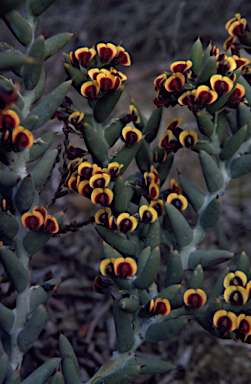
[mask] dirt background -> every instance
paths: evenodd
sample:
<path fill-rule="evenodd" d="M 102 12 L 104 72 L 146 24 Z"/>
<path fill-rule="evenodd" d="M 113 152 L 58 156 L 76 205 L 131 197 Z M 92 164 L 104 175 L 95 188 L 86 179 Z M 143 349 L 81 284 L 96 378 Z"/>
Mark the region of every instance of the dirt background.
<path fill-rule="evenodd" d="M 115 0 L 83 1 L 58 0 L 42 15 L 37 35 L 44 33 L 46 38 L 54 34 L 67 31 L 76 33 L 63 51 L 68 52 L 79 46 L 91 46 L 99 41 L 121 43 L 131 53 L 133 66 L 122 70 L 128 75 L 128 84 L 113 117 L 128 110 L 131 96 L 136 100 L 145 116 L 149 116 L 154 107 L 152 101 L 155 96 L 153 80 L 163 70 L 168 70 L 171 62 L 188 58 L 192 43 L 200 36 L 205 48 L 210 40 L 222 50 L 222 45 L 227 36 L 224 25 L 237 11 L 251 21 L 251 2 L 247 0 L 183 0 L 127 0 L 120 2 Z M 70 339 L 79 361 L 82 381 L 87 381 L 103 363 L 107 361 L 116 347 L 115 329 L 111 310 L 113 301 L 110 297 L 96 294 L 92 288 L 94 278 L 99 274 L 99 264 L 102 257 L 102 243 L 90 224 L 77 232 L 53 238 L 31 261 L 30 277 L 32 285 L 39 284 L 51 274 L 55 277 L 62 276 L 66 278 L 59 289 L 47 303 L 48 319 L 41 336 L 25 356 L 21 373 L 24 378 L 49 357 L 58 356 L 58 336 L 61 331 Z M 134 384 L 189 384 L 211 383 L 228 384 L 249 384 L 251 375 L 251 350 L 249 345 L 216 339 L 208 335 L 196 322 L 192 321 L 181 334 L 169 340 L 153 344 L 143 344 L 137 355 L 168 360 L 179 366 L 179 370 L 166 374 L 139 376 Z M 203 247 L 208 248 L 227 248 L 238 255 L 242 246 L 250 257 L 250 227 L 251 218 L 249 175 L 231 183 L 223 198 L 224 211 L 217 228 L 211 232 Z M 96 209 L 89 200 L 74 193 L 70 194 L 49 208 L 51 213 L 67 208 L 64 221 L 68 223 L 72 220 L 85 220 L 94 215 Z M 177 169 L 205 190 L 204 184 L 196 155 L 184 149 L 178 152 L 170 177 L 177 177 Z M 46 95 L 66 78 L 61 61 L 63 55 L 58 53 L 45 62 L 47 75 Z M 161 131 L 175 117 L 183 117 L 182 129 L 195 129 L 194 119 L 185 108 L 176 107 L 164 111 Z M 59 173 L 55 170 L 53 177 L 41 194 L 41 205 L 48 205 L 58 185 Z M 8 284 L 2 284 L 0 293 L 3 303 L 11 308 L 15 306 L 15 296 Z M 23 52 L 23 48 L 12 37 L 5 24 L 0 21 L 0 40 L 7 42 Z M 59 124 L 50 122 L 36 134 L 52 129 L 57 131 L 57 143 L 62 142 L 64 137 Z M 205 284 L 212 285 L 223 266 L 205 271 Z M 73 90 L 68 94 L 79 107 L 88 110 L 87 102 Z M 160 288 L 163 281 L 166 258 L 163 254 L 158 280 Z M 185 214 L 196 220 L 195 214 L 190 210 Z"/>

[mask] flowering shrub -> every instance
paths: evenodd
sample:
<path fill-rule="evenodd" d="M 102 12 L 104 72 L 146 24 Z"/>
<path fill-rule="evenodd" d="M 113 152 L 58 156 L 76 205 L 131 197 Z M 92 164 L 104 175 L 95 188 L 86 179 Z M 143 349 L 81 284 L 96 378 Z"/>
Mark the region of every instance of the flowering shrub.
<path fill-rule="evenodd" d="M 219 338 L 239 339 L 250 344 L 251 332 L 251 294 L 250 265 L 246 254 L 243 250 L 232 273 L 227 266 L 209 291 L 203 290 L 203 268 L 234 259 L 234 255 L 226 250 L 201 250 L 197 247 L 205 240 L 210 229 L 217 223 L 222 211 L 221 196 L 231 179 L 239 177 L 251 171 L 251 120 L 250 61 L 241 57 L 240 48 L 250 51 L 251 37 L 246 20 L 238 14 L 225 25 L 230 36 L 224 44 L 225 54 L 210 44 L 204 51 L 200 38 L 193 44 L 189 60 L 175 62 L 154 80 L 154 86 L 157 94 L 154 100 L 155 107 L 149 119 L 144 118 L 137 104 L 132 98 L 126 112 L 106 123 L 124 90 L 127 79 L 120 67 L 132 65 L 130 55 L 122 45 L 101 42 L 90 48 L 81 46 L 68 54 L 64 53 L 64 66 L 69 79 L 41 100 L 45 85 L 44 61 L 64 46 L 71 36 L 70 32 L 44 39 L 44 35 L 34 38 L 37 20 L 50 4 L 50 0 L 29 0 L 25 19 L 14 9 L 15 3 L 5 1 L 4 20 L 26 50 L 25 56 L 11 47 L 0 54 L 0 71 L 8 69 L 18 72 L 23 82 L 23 92 L 9 79 L 0 75 L 0 159 L 4 167 L 0 171 L 1 208 L 0 213 L 0 272 L 3 280 L 11 283 L 16 292 L 16 306 L 13 310 L 0 303 L 0 384 L 21 382 L 20 369 L 24 353 L 31 347 L 43 328 L 46 318 L 46 311 L 43 305 L 61 284 L 61 276 L 51 279 L 42 285 L 30 286 L 28 275 L 30 258 L 54 235 L 77 229 L 80 223 L 63 224 L 63 212 L 52 215 L 40 206 L 39 189 L 50 176 L 60 154 L 58 149 L 51 149 L 55 134 L 48 132 L 37 138 L 34 132 L 52 118 L 61 121 L 65 138 L 60 182 L 55 199 L 65 195 L 69 189 L 88 198 L 100 208 L 90 221 L 103 240 L 103 259 L 100 263 L 100 275 L 95 278 L 93 288 L 96 293 L 111 295 L 115 285 L 120 295 L 114 299 L 113 309 L 118 349 L 86 384 L 129 383 L 140 374 L 167 372 L 177 368 L 170 362 L 137 356 L 137 350 L 143 342 L 155 343 L 169 338 L 183 330 L 192 316 L 205 330 Z M 77 359 L 67 338 L 61 334 L 59 341 L 60 358 L 50 359 L 24 379 L 21 383 L 81 383 Z M 192 182 L 180 174 L 178 180 L 170 179 L 170 188 L 162 188 L 168 177 L 176 151 L 183 147 L 198 154 L 202 172 L 208 191 L 206 195 Z M 181 129 L 182 119 L 178 117 L 169 122 L 156 147 L 152 145 L 160 126 L 163 108 L 177 105 L 186 108 L 194 115 L 199 129 L 188 131 Z M 157 286 L 160 257 L 160 244 L 165 244 L 170 252 L 163 286 Z M 72 85 L 88 103 L 93 113 L 77 109 L 66 93 Z M 198 217 L 193 228 L 183 214 L 190 204 Z M 135 158 L 138 170 L 125 178 L 124 173 Z M 77 135 L 84 148 L 74 146 L 70 141 L 71 135 Z M 182 287 L 185 270 L 193 271 L 187 286 Z M 120 137 L 124 145 L 114 153 L 109 151 Z M 28 164 L 37 160 L 34 166 Z"/>

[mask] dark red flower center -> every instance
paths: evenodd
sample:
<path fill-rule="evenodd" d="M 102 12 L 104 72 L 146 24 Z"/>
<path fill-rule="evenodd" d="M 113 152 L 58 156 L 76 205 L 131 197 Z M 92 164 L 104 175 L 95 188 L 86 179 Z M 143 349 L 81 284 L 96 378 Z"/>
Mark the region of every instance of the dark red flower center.
<path fill-rule="evenodd" d="M 146 210 L 143 214 L 142 218 L 142 222 L 145 224 L 148 224 L 152 219 L 152 214 L 151 212 Z"/>
<path fill-rule="evenodd" d="M 131 220 L 126 218 L 122 220 L 119 226 L 120 230 L 122 233 L 126 233 L 132 229 L 133 224 Z"/>
<path fill-rule="evenodd" d="M 97 201 L 101 206 L 105 206 L 109 205 L 109 196 L 105 193 L 100 193 L 97 197 Z"/>
<path fill-rule="evenodd" d="M 131 131 L 129 132 L 127 132 L 126 137 L 126 145 L 129 146 L 133 145 L 136 141 L 137 142 L 138 137 L 136 133 Z"/>
<path fill-rule="evenodd" d="M 123 279 L 126 278 L 126 277 L 131 275 L 132 271 L 132 269 L 129 263 L 122 263 L 118 265 L 118 268 L 117 275 Z"/>
<path fill-rule="evenodd" d="M 197 294 L 196 293 L 191 295 L 190 296 L 188 300 L 189 305 L 195 309 L 196 309 L 200 307 L 202 302 L 201 297 Z"/>
<path fill-rule="evenodd" d="M 157 314 L 161 314 L 165 313 L 166 309 L 166 307 L 165 303 L 161 302 L 158 302 L 155 309 L 154 313 Z"/>

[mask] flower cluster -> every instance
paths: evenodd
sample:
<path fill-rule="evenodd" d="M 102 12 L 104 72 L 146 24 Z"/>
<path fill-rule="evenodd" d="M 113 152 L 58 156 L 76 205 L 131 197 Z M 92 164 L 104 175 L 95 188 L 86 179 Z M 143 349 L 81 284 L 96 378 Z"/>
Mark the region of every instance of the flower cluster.
<path fill-rule="evenodd" d="M 129 53 L 125 51 L 125 49 L 120 45 L 117 46 L 112 43 L 98 43 L 96 46 L 96 51 L 94 47 L 90 48 L 85 47 L 81 47 L 70 53 L 70 58 L 73 65 L 77 66 L 81 66 L 84 68 L 92 68 L 96 66 L 94 65 L 101 64 L 109 64 L 110 66 L 114 66 L 120 64 L 127 66 L 131 66 L 131 61 Z"/>
<path fill-rule="evenodd" d="M 112 217 L 112 212 L 110 208 L 108 206 L 107 208 L 99 210 L 95 215 L 95 222 L 115 230 L 119 230 L 121 234 L 122 233 L 125 234 L 128 232 L 133 232 L 136 228 L 138 224 L 138 222 L 136 218 L 128 213 L 121 213 L 117 218 L 117 220 L 113 215 Z"/>
<path fill-rule="evenodd" d="M 59 226 L 57 221 L 56 218 L 51 215 L 47 215 L 47 210 L 43 207 L 39 207 L 37 206 L 33 208 L 32 212 L 27 212 L 23 214 L 21 219 L 23 224 L 25 228 L 27 228 L 31 230 L 35 230 L 42 227 L 43 224 L 43 230 L 50 233 L 55 234 L 59 231 Z"/>
<path fill-rule="evenodd" d="M 244 314 L 240 314 L 237 318 L 237 316 L 234 312 L 223 310 L 219 310 L 215 312 L 213 319 L 213 323 L 218 332 L 219 336 L 222 337 L 226 336 L 229 332 L 234 331 L 236 332 L 236 338 L 240 338 L 243 342 L 249 342 L 251 335 L 251 316 L 247 316 Z"/>
<path fill-rule="evenodd" d="M 64 184 L 72 190 L 77 192 L 82 195 L 91 199 L 94 204 L 99 204 L 103 206 L 109 206 L 113 199 L 113 191 L 107 187 L 111 181 L 115 181 L 123 165 L 116 162 L 111 162 L 107 168 L 101 168 L 96 164 L 92 164 L 80 157 L 74 159 L 69 163 L 67 167 L 67 171 L 64 177 Z"/>
<path fill-rule="evenodd" d="M 108 92 L 113 91 L 113 92 L 121 88 L 122 84 L 128 78 L 122 72 L 118 71 L 115 67 L 120 64 L 127 66 L 131 66 L 131 60 L 127 51 L 120 45 L 117 46 L 112 43 L 98 43 L 95 48 L 80 47 L 69 53 L 70 66 L 80 71 L 79 78 L 80 78 L 80 82 L 77 87 L 80 94 L 90 100 L 96 100 Z M 70 68 L 68 67 L 68 63 L 65 63 L 66 71 L 70 71 L 69 75 L 73 75 Z"/>
<path fill-rule="evenodd" d="M 237 305 L 244 305 L 247 301 L 250 296 L 251 290 L 251 282 L 250 280 L 247 284 L 247 277 L 245 273 L 237 270 L 236 272 L 232 272 L 227 275 L 224 280 L 223 284 L 225 288 L 224 293 L 224 299 L 227 303 L 231 303 Z"/>
<path fill-rule="evenodd" d="M 160 186 L 159 188 L 160 181 L 158 172 L 152 164 L 149 172 L 144 172 L 144 177 L 140 185 L 142 189 L 142 192 L 147 199 L 149 199 L 150 208 L 154 208 L 157 212 L 158 216 L 161 216 L 164 212 L 164 205 L 166 202 L 174 205 L 177 209 L 181 210 L 185 210 L 188 206 L 188 202 L 186 198 L 182 193 L 182 189 L 179 184 L 174 180 L 176 179 L 171 179 L 170 183 L 171 187 L 160 192 Z"/>
<path fill-rule="evenodd" d="M 118 230 L 121 233 L 125 234 L 129 232 L 133 232 L 138 226 L 138 221 L 136 217 L 131 215 L 127 212 L 121 213 L 116 219 L 112 214 L 112 210 L 108 207 L 100 210 L 95 214 L 95 222 L 102 225 L 114 230 Z M 139 207 L 139 219 L 140 223 L 147 224 L 152 224 L 156 219 L 157 221 L 158 214 L 156 209 L 150 206 L 144 205 Z"/>
<path fill-rule="evenodd" d="M 17 93 L 17 89 L 15 88 L 10 92 L 1 88 L 0 91 L 0 138 L 1 142 L 5 144 L 5 150 L 13 150 L 17 151 L 23 148 L 30 148 L 33 144 L 34 140 L 33 135 L 29 130 L 20 125 L 20 119 L 18 115 L 14 110 L 10 109 L 13 105 L 13 102 L 17 100 L 18 96 Z"/>
<path fill-rule="evenodd" d="M 251 316 L 249 316 L 244 313 L 242 313 L 237 316 L 234 312 L 230 311 L 223 310 L 219 310 L 215 312 L 213 319 L 213 323 L 218 332 L 220 337 L 226 336 L 229 332 L 234 331 L 236 334 L 236 339 L 240 338 L 242 341 L 249 342 L 251 341 Z M 243 272 L 239 270 L 227 274 L 223 282 L 224 288 L 224 298 L 225 302 L 235 305 L 239 314 L 238 308 L 246 303 L 251 296 L 251 280 L 247 282 L 247 275 Z"/>
<path fill-rule="evenodd" d="M 236 76 L 234 72 L 239 67 L 244 75 L 250 76 L 249 60 L 244 58 L 239 57 L 239 52 L 235 52 L 232 58 L 224 54 L 219 54 L 219 50 L 215 47 L 211 47 L 209 58 L 214 57 L 216 61 L 216 72 L 211 74 L 209 78 L 194 72 L 192 63 L 190 60 L 182 62 L 175 62 L 170 65 L 170 72 L 165 72 L 157 77 L 154 82 L 155 88 L 157 92 L 157 96 L 154 101 L 158 108 L 163 106 L 167 107 L 179 104 L 183 106 L 187 106 L 191 111 L 196 112 L 209 106 L 217 101 L 222 95 L 231 93 L 229 98 L 224 102 L 232 108 L 235 108 L 244 100 L 245 90 L 243 86 L 236 81 Z M 170 150 L 173 146 L 176 149 L 173 142 L 171 142 L 172 136 L 170 132 L 161 138 L 165 146 Z M 191 147 L 190 139 L 185 142 L 184 140 L 191 132 L 183 134 L 179 140 L 182 145 Z M 192 135 L 192 142 L 198 140 Z M 224 48 L 231 49 L 228 43 Z"/>
<path fill-rule="evenodd" d="M 249 32 L 249 28 L 247 24 L 247 20 L 246 19 L 241 17 L 240 13 L 236 13 L 235 16 L 226 23 L 225 28 L 230 36 L 227 39 L 224 44 L 224 48 L 226 51 L 230 48 L 233 54 L 238 54 L 240 49 L 240 45 L 238 39 L 239 37 L 240 41 L 247 36 L 247 32 Z"/>
<path fill-rule="evenodd" d="M 163 203 L 165 202 L 170 203 L 175 206 L 179 211 L 184 210 L 188 207 L 188 202 L 186 198 L 182 193 L 182 189 L 180 185 L 174 180 L 176 179 L 171 179 L 170 184 L 170 188 L 166 189 L 165 190 L 161 192 L 160 197 L 162 199 Z"/>
<path fill-rule="evenodd" d="M 110 277 L 116 276 L 121 278 L 122 279 L 126 279 L 127 277 L 131 277 L 135 275 L 137 271 L 137 264 L 135 260 L 133 258 L 129 257 L 124 258 L 122 257 L 117 257 L 119 258 L 103 259 L 101 262 L 100 267 L 100 271 L 103 276 L 112 276 Z"/>
<path fill-rule="evenodd" d="M 160 182 L 158 172 L 155 167 L 152 164 L 149 172 L 145 172 L 143 176 L 143 180 L 142 184 L 143 190 L 144 195 L 151 200 L 157 200 L 159 196 L 160 192 L 159 187 Z"/>
<path fill-rule="evenodd" d="M 123 80 L 124 82 L 127 78 L 123 73 L 118 71 L 114 68 L 107 69 L 103 68 L 99 69 L 100 68 L 93 68 L 88 71 L 88 75 L 90 79 L 83 83 L 80 90 L 81 94 L 85 97 L 91 100 L 95 100 L 99 98 L 103 94 L 109 91 L 115 91 L 121 87 Z"/>
<path fill-rule="evenodd" d="M 225 27 L 229 35 L 223 46 L 224 50 L 231 54 L 236 63 L 237 67 L 241 69 L 241 73 L 248 83 L 251 84 L 251 69 L 249 65 L 250 61 L 246 58 L 240 57 L 241 44 L 244 44 L 244 49 L 246 49 L 245 47 L 250 45 L 251 42 L 250 29 L 245 18 L 242 18 L 238 12 L 235 16 L 226 23 Z"/>
<path fill-rule="evenodd" d="M 171 106 L 175 106 L 179 97 L 184 91 L 184 87 L 189 73 L 193 63 L 189 60 L 187 61 L 178 61 L 171 64 L 170 69 L 171 72 L 164 72 L 155 79 L 154 83 L 155 89 L 157 92 L 157 96 L 154 100 L 154 104 L 156 104 L 158 108 L 162 106 L 168 107 Z"/>
<path fill-rule="evenodd" d="M 159 148 L 164 149 L 167 154 L 171 152 L 177 152 L 179 148 L 185 147 L 189 149 L 193 148 L 196 144 L 198 140 L 198 136 L 196 131 L 192 130 L 186 131 L 180 128 L 179 125 L 183 120 L 182 118 L 175 118 L 166 126 L 164 135 L 161 138 L 158 144 Z"/>

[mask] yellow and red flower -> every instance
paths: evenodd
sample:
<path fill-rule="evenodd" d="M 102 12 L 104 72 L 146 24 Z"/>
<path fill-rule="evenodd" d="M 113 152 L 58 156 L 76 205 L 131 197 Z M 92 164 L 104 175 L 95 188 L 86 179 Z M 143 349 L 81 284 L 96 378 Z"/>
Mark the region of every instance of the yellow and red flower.
<path fill-rule="evenodd" d="M 91 196 L 91 201 L 95 204 L 99 204 L 102 206 L 106 206 L 110 205 L 113 199 L 114 194 L 113 193 L 110 189 L 106 188 L 96 188 L 92 191 Z"/>
<path fill-rule="evenodd" d="M 203 108 L 208 105 L 212 104 L 218 97 L 217 93 L 214 91 L 210 90 L 210 88 L 206 86 L 202 85 L 198 87 L 196 91 L 196 99 L 201 107 Z"/>
<path fill-rule="evenodd" d="M 24 148 L 29 148 L 33 145 L 34 139 L 32 132 L 25 128 L 21 126 L 18 126 L 12 130 L 12 142 L 15 146 L 19 147 L 20 146 Z"/>
<path fill-rule="evenodd" d="M 96 50 L 93 48 L 81 47 L 83 48 L 79 48 L 74 51 L 74 55 L 77 60 L 80 61 L 81 65 L 86 68 L 88 68 L 91 61 L 94 57 L 96 54 Z M 74 59 L 73 60 L 74 62 Z"/>
<path fill-rule="evenodd" d="M 154 175 L 154 180 L 152 181 L 156 184 L 160 184 L 160 180 L 158 172 L 152 164 L 150 167 L 150 173 Z"/>
<path fill-rule="evenodd" d="M 179 61 L 173 62 L 170 66 L 170 68 L 171 72 L 176 73 L 186 74 L 191 68 L 193 64 L 191 60 L 186 60 L 188 61 Z"/>
<path fill-rule="evenodd" d="M 96 100 L 97 99 L 99 95 L 100 87 L 97 82 L 98 81 L 86 81 L 81 87 L 80 91 L 82 95 L 83 96 L 87 98 L 92 100 Z"/>
<path fill-rule="evenodd" d="M 165 316 L 169 314 L 171 310 L 171 306 L 169 300 L 165 299 L 157 298 L 154 303 L 154 306 L 153 311 L 155 315 L 161 314 L 161 315 Z"/>
<path fill-rule="evenodd" d="M 248 298 L 248 294 L 245 288 L 241 286 L 230 285 L 230 286 L 225 289 L 224 294 L 224 298 L 227 303 L 230 303 L 238 305 L 243 305 L 247 302 Z"/>
<path fill-rule="evenodd" d="M 218 48 L 216 47 L 218 46 L 213 46 L 210 52 L 210 56 L 214 56 L 216 59 L 217 61 L 219 58 L 219 52 L 220 52 Z"/>
<path fill-rule="evenodd" d="M 34 230 L 39 228 L 43 225 L 44 221 L 44 218 L 42 214 L 38 211 L 34 211 L 31 213 L 32 212 L 27 212 L 23 214 L 21 219 L 22 223 L 25 228 L 29 228 L 30 230 Z"/>
<path fill-rule="evenodd" d="M 118 51 L 117 47 L 114 44 L 110 43 L 104 44 L 106 43 L 98 43 L 96 47 L 101 63 L 106 63 L 110 61 L 117 55 Z"/>
<path fill-rule="evenodd" d="M 121 213 L 117 218 L 117 225 L 121 232 L 125 234 L 128 232 L 133 232 L 136 228 L 138 224 L 138 222 L 136 218 L 128 213 Z"/>
<path fill-rule="evenodd" d="M 140 119 L 138 115 L 138 113 L 136 107 L 132 104 L 130 104 L 129 108 L 131 116 L 131 120 L 137 124 L 140 123 Z"/>
<path fill-rule="evenodd" d="M 186 92 L 179 97 L 178 102 L 178 103 L 182 105 L 186 105 L 190 108 L 188 109 L 194 110 L 198 107 L 199 108 L 203 108 L 213 103 L 218 97 L 217 93 L 209 88 L 209 87 L 204 85 L 200 85 L 197 89 L 190 91 Z"/>
<path fill-rule="evenodd" d="M 167 203 L 171 203 L 173 205 L 179 210 L 185 210 L 187 208 L 188 204 L 187 199 L 183 195 L 175 193 L 170 193 L 167 197 L 166 201 Z"/>
<path fill-rule="evenodd" d="M 182 194 L 182 189 L 180 185 L 174 180 L 176 179 L 171 179 L 170 184 L 171 187 L 170 192 L 173 193 L 177 193 L 178 195 Z"/>
<path fill-rule="evenodd" d="M 57 220 L 53 216 L 49 215 L 47 215 L 44 222 L 44 230 L 53 234 L 57 233 L 59 230 L 59 226 Z"/>
<path fill-rule="evenodd" d="M 183 147 L 189 148 L 189 149 L 195 146 L 198 140 L 198 135 L 196 131 L 192 130 L 188 131 L 182 131 L 179 136 L 179 140 Z"/>
<path fill-rule="evenodd" d="M 150 170 L 150 172 L 145 172 L 144 175 L 145 185 L 147 186 L 151 184 L 151 183 L 160 184 L 160 181 L 158 172 L 153 165 L 151 165 Z"/>
<path fill-rule="evenodd" d="M 213 319 L 213 323 L 215 327 L 219 332 L 219 335 L 222 337 L 226 336 L 230 331 L 234 331 L 236 329 L 237 325 L 237 316 L 232 312 L 224 310 L 219 310 L 215 312 Z"/>
<path fill-rule="evenodd" d="M 57 233 L 59 230 L 59 226 L 57 220 L 52 216 L 47 214 L 46 208 L 37 206 L 33 208 L 32 212 L 27 212 L 23 214 L 21 220 L 24 227 L 31 229 L 29 230 L 34 230 L 40 228 L 44 223 L 44 230 L 49 232 L 53 234 Z"/>
<path fill-rule="evenodd" d="M 122 83 L 124 81 L 127 80 L 127 76 L 121 72 L 116 70 L 115 68 L 111 67 L 110 69 L 110 73 L 121 80 Z"/>
<path fill-rule="evenodd" d="M 135 275 L 137 271 L 137 264 L 135 260 L 133 258 L 129 257 L 123 258 L 124 257 L 120 257 L 115 259 L 113 264 L 115 276 L 117 276 L 123 279 L 130 277 Z"/>
<path fill-rule="evenodd" d="M 81 178 L 81 180 L 88 180 L 94 175 L 95 175 L 99 168 L 97 164 L 90 165 L 92 163 L 85 161 L 78 163 L 78 174 Z"/>
<path fill-rule="evenodd" d="M 122 133 L 122 140 L 125 142 L 126 146 L 131 146 L 136 143 L 137 143 L 141 140 L 142 136 L 142 132 L 139 129 L 131 127 L 132 126 L 127 126 L 123 128 Z"/>
<path fill-rule="evenodd" d="M 8 108 L 10 108 L 14 103 L 14 102 L 18 100 L 18 85 L 15 85 L 13 89 L 11 91 L 7 90 L 1 86 L 0 87 L 0 110 L 1 112 Z"/>
<path fill-rule="evenodd" d="M 131 61 L 129 53 L 127 52 L 126 51 L 121 45 L 117 46 L 117 54 L 115 58 L 113 59 L 113 63 L 116 65 L 121 64 L 125 66 L 129 66 L 131 65 Z"/>
<path fill-rule="evenodd" d="M 172 138 L 172 131 L 168 129 L 165 133 L 161 138 L 158 144 L 159 148 L 164 149 L 169 149 L 170 147 L 170 142 Z"/>
<path fill-rule="evenodd" d="M 159 189 L 158 185 L 153 182 L 151 182 L 148 189 L 148 193 L 147 195 L 151 200 L 155 200 L 158 199 L 159 195 Z"/>
<path fill-rule="evenodd" d="M 0 115 L 0 129 L 7 130 L 13 129 L 19 126 L 20 122 L 20 119 L 16 112 L 13 112 L 15 111 L 8 109 L 10 110 L 2 111 L 2 113 Z"/>
<path fill-rule="evenodd" d="M 245 89 L 243 85 L 238 83 L 237 83 L 235 87 L 228 100 L 227 105 L 232 108 L 237 108 L 239 104 L 243 101 L 244 101 L 245 93 Z"/>
<path fill-rule="evenodd" d="M 250 64 L 250 60 L 246 58 L 242 58 L 236 55 L 234 55 L 232 56 L 236 63 L 237 67 L 237 68 L 241 68 L 242 69 Z"/>
<path fill-rule="evenodd" d="M 80 68 L 79 65 L 79 63 L 76 57 L 75 58 L 75 54 L 72 50 L 69 54 L 69 56 L 72 66 L 77 67 L 75 68 Z"/>
<path fill-rule="evenodd" d="M 237 67 L 237 65 L 235 61 L 232 57 L 229 57 L 224 54 L 219 56 L 219 60 L 217 62 L 217 73 L 223 75 L 224 75 L 227 73 L 234 71 Z"/>
<path fill-rule="evenodd" d="M 242 37 L 246 36 L 246 28 L 247 22 L 245 18 L 241 18 L 241 14 L 237 13 L 234 18 L 230 19 L 226 24 L 225 27 L 228 32 L 230 36 L 237 36 Z"/>
<path fill-rule="evenodd" d="M 73 175 L 73 176 L 70 177 L 68 181 L 68 185 L 67 183 L 69 189 L 73 191 L 78 191 L 78 179 L 77 177 Z"/>
<path fill-rule="evenodd" d="M 195 110 L 197 107 L 197 102 L 196 104 L 197 99 L 196 98 L 197 90 L 195 89 L 191 91 L 188 91 L 182 94 L 178 99 L 178 103 L 181 105 L 185 106 L 187 105 L 190 110 Z"/>
<path fill-rule="evenodd" d="M 117 226 L 115 221 L 115 217 L 113 216 L 112 215 L 109 219 L 109 223 L 107 224 L 109 224 L 109 228 L 113 230 L 117 230 Z"/>
<path fill-rule="evenodd" d="M 111 216 L 111 210 L 108 206 L 107 208 L 99 210 L 95 215 L 95 222 L 99 224 L 102 224 L 108 227 L 109 227 L 109 220 Z"/>
<path fill-rule="evenodd" d="M 109 70 L 105 69 L 101 69 L 99 73 L 96 76 L 96 80 L 100 88 L 100 91 L 105 93 L 106 92 L 115 88 L 116 79 L 115 76 L 111 74 Z"/>
<path fill-rule="evenodd" d="M 153 208 L 146 205 L 142 205 L 141 207 L 140 205 L 139 211 L 140 221 L 145 224 L 152 223 L 156 220 L 158 216 L 157 211 Z"/>
<path fill-rule="evenodd" d="M 112 162 L 108 164 L 108 170 L 111 177 L 111 181 L 115 181 L 117 178 L 120 172 L 121 168 L 123 168 L 124 165 L 122 164 L 117 163 L 119 162 Z"/>
<path fill-rule="evenodd" d="M 72 125 L 76 125 L 78 124 L 83 120 L 84 116 L 84 112 L 76 111 L 72 112 L 68 119 L 68 122 L 74 124 Z"/>
<path fill-rule="evenodd" d="M 174 92 L 182 92 L 184 88 L 185 80 L 185 76 L 181 73 L 177 72 L 172 75 L 165 80 L 164 86 L 166 90 L 167 91 L 171 93 Z"/>
<path fill-rule="evenodd" d="M 169 300 L 165 299 L 157 298 L 156 300 L 152 299 L 151 298 L 150 302 L 145 305 L 144 310 L 148 312 L 149 312 L 150 315 L 157 315 L 161 314 L 161 315 L 165 316 L 169 314 L 171 310 L 171 306 Z"/>
<path fill-rule="evenodd" d="M 178 117 L 180 118 L 174 118 L 165 128 L 166 132 L 167 131 L 169 130 L 173 132 L 173 134 L 179 133 L 178 134 L 182 131 L 180 127 L 179 129 L 178 126 L 182 123 L 183 119 L 184 118 Z"/>
<path fill-rule="evenodd" d="M 154 81 L 154 85 L 156 92 L 158 89 L 162 89 L 160 88 L 164 85 L 163 84 L 167 78 L 167 75 L 164 71 L 164 73 L 158 76 L 157 77 Z"/>
<path fill-rule="evenodd" d="M 245 273 L 241 271 L 237 270 L 238 271 L 228 273 L 224 279 L 223 284 L 225 288 L 228 288 L 230 286 L 240 286 L 245 287 L 247 282 L 247 277 Z"/>
<path fill-rule="evenodd" d="M 90 186 L 92 189 L 99 188 L 105 189 L 108 185 L 110 181 L 110 175 L 106 173 L 101 173 L 103 174 L 96 174 L 91 177 L 89 181 Z"/>
<path fill-rule="evenodd" d="M 240 49 L 240 45 L 236 42 L 237 36 L 229 36 L 225 41 L 223 45 L 223 49 L 226 51 L 227 51 L 231 50 L 232 54 L 239 54 Z"/>
<path fill-rule="evenodd" d="M 232 80 L 229 77 L 220 75 L 213 75 L 210 79 L 210 83 L 213 90 L 216 91 L 219 97 L 226 93 L 230 92 L 232 90 L 233 86 L 234 85 Z"/>
<path fill-rule="evenodd" d="M 197 309 L 205 305 L 205 304 L 207 300 L 207 296 L 205 292 L 201 289 L 196 289 L 196 290 L 191 288 L 184 292 L 183 299 L 186 306 L 191 308 L 193 309 Z"/>
<path fill-rule="evenodd" d="M 159 200 L 152 201 L 151 200 L 150 207 L 155 209 L 159 217 L 160 216 L 164 213 L 164 201 L 161 199 L 157 199 Z"/>
<path fill-rule="evenodd" d="M 93 190 L 90 186 L 89 181 L 90 180 L 84 180 L 77 183 L 77 189 L 78 193 L 88 198 L 92 198 L 91 197 Z"/>
<path fill-rule="evenodd" d="M 114 263 L 115 259 L 113 258 L 106 258 L 108 259 L 103 259 L 100 264 L 100 271 L 103 276 L 114 276 Z"/>
<path fill-rule="evenodd" d="M 240 314 L 237 319 L 237 323 L 235 332 L 237 333 L 237 338 L 242 338 L 244 341 L 244 337 L 242 336 L 246 335 L 251 334 L 251 316 L 247 316 L 244 314 Z"/>
<path fill-rule="evenodd" d="M 41 213 L 43 217 L 44 221 L 46 219 L 47 215 L 47 210 L 43 207 L 35 206 L 32 211 L 32 213 L 37 212 Z"/>
<path fill-rule="evenodd" d="M 74 173 L 77 169 L 80 164 L 81 164 L 83 160 L 81 157 L 77 157 L 79 158 L 76 158 L 69 162 L 68 166 L 67 164 L 67 169 L 68 169 L 70 173 Z"/>
<path fill-rule="evenodd" d="M 180 185 L 174 180 L 176 179 L 171 179 L 170 184 L 171 187 L 163 191 L 162 190 L 162 194 L 165 200 L 166 200 L 168 196 L 172 193 L 177 193 L 175 194 L 181 195 L 182 193 L 182 189 Z"/>

